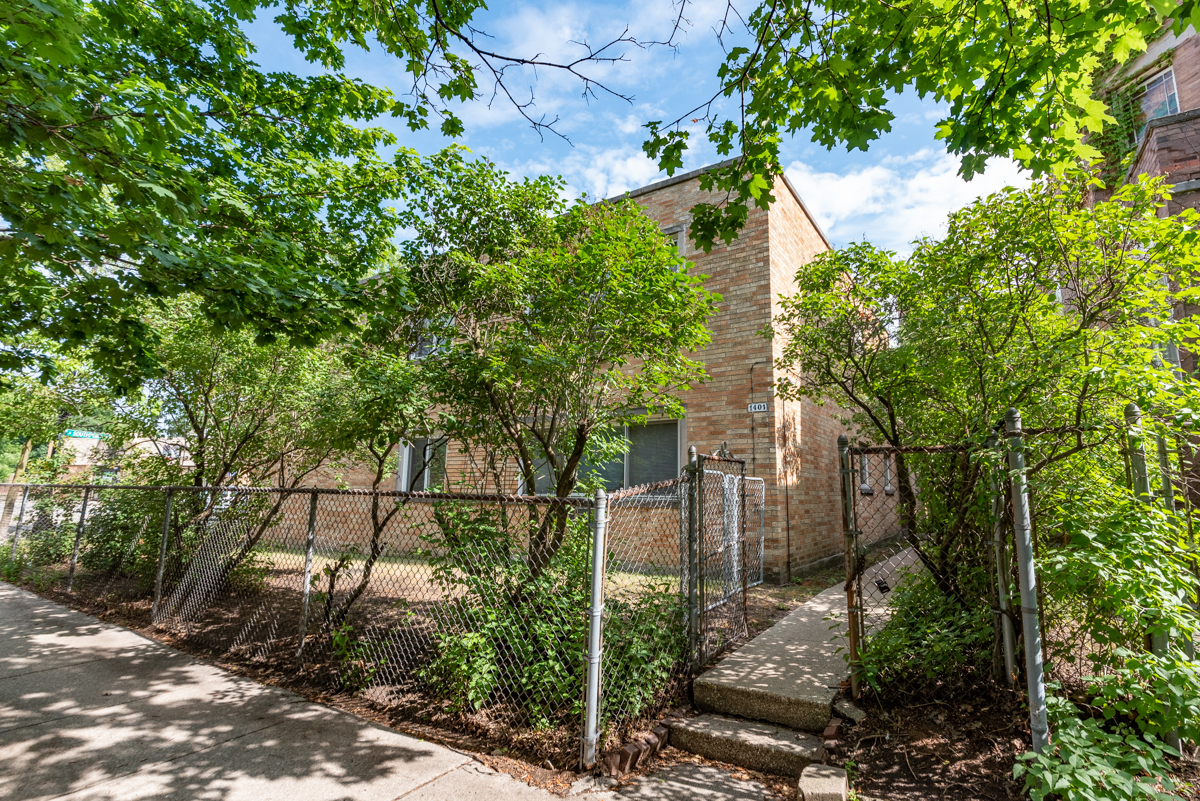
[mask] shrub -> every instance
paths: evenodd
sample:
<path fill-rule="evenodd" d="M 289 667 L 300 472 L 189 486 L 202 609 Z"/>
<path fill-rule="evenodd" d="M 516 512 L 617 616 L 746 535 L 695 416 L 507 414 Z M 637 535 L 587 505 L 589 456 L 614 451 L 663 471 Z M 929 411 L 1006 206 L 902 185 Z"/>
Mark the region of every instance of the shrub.
<path fill-rule="evenodd" d="M 1152 735 L 1140 735 L 1124 723 L 1111 723 L 1106 726 L 1091 718 L 1080 718 L 1073 704 L 1061 697 L 1049 696 L 1048 711 L 1054 734 L 1052 744 L 1043 754 L 1026 753 L 1014 768 L 1014 776 L 1025 779 L 1025 788 L 1032 801 L 1054 798 L 1069 799 L 1073 801 L 1108 801 L 1144 799 L 1158 801 L 1178 801 L 1175 784 L 1167 777 L 1171 769 L 1164 756 L 1176 753 Z"/>
<path fill-rule="evenodd" d="M 943 593 L 929 573 L 919 569 L 892 592 L 889 605 L 890 617 L 881 630 L 868 636 L 862 654 L 864 676 L 875 690 L 881 692 L 922 692 L 951 677 L 962 682 L 989 670 L 994 635 L 990 609 L 982 604 L 963 605 L 960 601 Z M 982 575 L 969 575 L 970 584 L 986 581 Z"/>
<path fill-rule="evenodd" d="M 449 699 L 458 710 L 477 710 L 507 701 L 515 703 L 535 725 L 544 727 L 582 714 L 587 665 L 588 609 L 590 605 L 589 532 L 586 517 L 571 516 L 564 540 L 547 569 L 535 576 L 528 566 L 515 532 L 521 529 L 501 508 L 469 508 L 444 502 L 434 509 L 440 532 L 424 537 L 431 548 L 425 553 L 434 570 L 434 579 L 453 600 L 443 610 L 436 658 L 421 674 L 434 691 Z M 633 598 L 608 600 L 605 628 L 604 684 L 622 691 L 606 698 L 602 715 L 639 714 L 660 696 L 683 656 L 682 615 L 677 597 L 664 582 Z"/>

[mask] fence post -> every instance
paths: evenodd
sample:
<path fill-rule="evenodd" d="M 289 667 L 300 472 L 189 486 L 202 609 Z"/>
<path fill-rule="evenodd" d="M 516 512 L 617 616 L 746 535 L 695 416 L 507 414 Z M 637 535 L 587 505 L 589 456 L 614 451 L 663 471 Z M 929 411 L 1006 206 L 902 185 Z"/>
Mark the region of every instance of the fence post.
<path fill-rule="evenodd" d="M 705 487 L 706 481 L 705 458 L 704 454 L 698 454 L 696 462 L 697 488 L 696 521 L 696 574 L 697 600 L 696 607 L 697 629 L 697 669 L 707 663 L 707 632 L 708 628 L 707 577 L 705 570 L 707 565 L 705 516 Z"/>
<path fill-rule="evenodd" d="M 1141 411 L 1137 404 L 1131 402 L 1126 407 L 1125 412 L 1126 422 L 1129 427 L 1128 443 L 1135 495 L 1145 503 L 1150 504 L 1152 500 L 1141 425 Z M 1163 491 L 1164 501 L 1170 500 L 1169 509 L 1173 512 L 1173 489 L 1170 482 L 1169 467 L 1166 457 L 1165 442 L 1159 436 L 1158 447 L 1160 461 L 1162 465 Z M 1150 650 L 1155 656 L 1166 657 L 1169 649 L 1169 640 L 1166 631 L 1158 630 L 1150 633 Z M 1180 745 L 1178 732 L 1168 732 L 1163 739 L 1169 746 L 1178 749 Z"/>
<path fill-rule="evenodd" d="M 699 615 L 698 590 L 698 516 L 701 476 L 698 467 L 698 457 L 695 445 L 689 447 L 689 466 L 690 480 L 688 484 L 687 542 L 688 558 L 688 620 L 689 658 L 695 664 L 698 660 Z"/>
<path fill-rule="evenodd" d="M 21 501 L 21 505 L 15 531 L 13 537 L 11 551 L 11 558 L 15 561 L 17 554 L 17 550 L 18 540 L 20 536 L 23 522 L 23 515 L 29 491 L 29 486 L 25 485 Z"/>
<path fill-rule="evenodd" d="M 315 542 L 315 527 L 318 498 L 318 493 L 314 491 L 310 494 L 310 499 L 306 547 L 306 553 L 302 592 L 302 615 L 299 630 L 299 640 L 296 655 L 297 660 L 301 659 L 305 644 L 308 620 L 311 584 L 311 576 L 314 546 Z"/>
<path fill-rule="evenodd" d="M 585 718 L 585 734 L 582 744 L 581 760 L 583 767 L 588 768 L 595 764 L 598 739 L 598 713 L 600 698 L 600 687 L 602 643 L 603 587 L 606 558 L 607 498 L 603 489 L 598 489 L 595 494 L 594 507 L 592 566 L 591 585 L 591 604 L 589 636 Z"/>
<path fill-rule="evenodd" d="M 1034 562 L 1030 515 L 1027 494 L 1022 424 L 1019 412 L 1010 407 L 1005 419 L 1009 445 L 1008 458 L 1011 477 L 1015 540 L 1017 549 L 1019 580 L 1031 729 L 1034 751 L 1041 753 L 1049 743 L 1043 658 L 1040 630 L 1035 566 Z"/>
<path fill-rule="evenodd" d="M 1127 452 L 1129 457 L 1131 472 L 1133 492 L 1138 498 L 1146 503 L 1150 503 L 1150 489 L 1146 459 L 1141 430 L 1141 412 L 1137 404 L 1130 402 L 1125 409 L 1125 416 L 1126 422 L 1129 427 Z"/>
<path fill-rule="evenodd" d="M 859 641 L 860 619 L 857 595 L 857 535 L 853 501 L 854 483 L 847 435 L 841 434 L 837 440 L 842 488 L 844 541 L 844 555 L 846 579 L 845 587 L 848 617 L 849 663 L 852 696 L 858 699 L 861 695 L 860 678 L 861 645 Z"/>
<path fill-rule="evenodd" d="M 165 502 L 165 508 L 160 545 L 160 550 L 156 573 L 155 587 L 151 613 L 151 623 L 153 624 L 157 621 L 162 592 L 166 556 L 168 545 L 170 522 L 174 489 L 168 487 Z"/>
<path fill-rule="evenodd" d="M 1009 586 L 1011 571 L 1006 544 L 1003 535 L 1003 524 L 1004 502 L 998 477 L 994 470 L 990 479 L 993 502 L 993 545 L 997 574 L 998 602 L 1000 613 L 1002 642 L 1005 667 L 1005 684 L 1011 688 L 1014 682 L 1015 670 L 1015 634 L 1010 611 Z M 987 442 L 988 452 L 999 452 L 999 439 L 994 435 L 990 435 Z"/>
<path fill-rule="evenodd" d="M 82 502 L 79 522 L 78 522 L 71 556 L 67 575 L 66 590 L 67 594 L 72 592 L 73 581 L 78 559 L 82 535 L 85 523 L 90 492 L 90 487 L 85 487 Z"/>

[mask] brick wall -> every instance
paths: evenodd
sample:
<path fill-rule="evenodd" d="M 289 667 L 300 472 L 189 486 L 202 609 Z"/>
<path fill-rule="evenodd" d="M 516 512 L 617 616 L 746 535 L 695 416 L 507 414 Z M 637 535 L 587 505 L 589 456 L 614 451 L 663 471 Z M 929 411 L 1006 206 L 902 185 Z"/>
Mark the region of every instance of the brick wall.
<path fill-rule="evenodd" d="M 1172 54 L 1172 67 L 1174 74 L 1177 92 L 1178 106 L 1181 112 L 1200 108 L 1200 37 L 1193 34 L 1177 43 Z"/>
<path fill-rule="evenodd" d="M 1168 181 L 1173 184 L 1200 181 L 1200 108 L 1194 108 L 1175 115 L 1159 118 L 1151 122 L 1146 132 L 1135 163 L 1129 174 L 1134 177 L 1143 173 L 1152 176 L 1165 175 Z M 1196 189 L 1175 190 L 1163 214 L 1176 214 L 1186 208 L 1197 208 L 1200 204 L 1200 192 Z"/>

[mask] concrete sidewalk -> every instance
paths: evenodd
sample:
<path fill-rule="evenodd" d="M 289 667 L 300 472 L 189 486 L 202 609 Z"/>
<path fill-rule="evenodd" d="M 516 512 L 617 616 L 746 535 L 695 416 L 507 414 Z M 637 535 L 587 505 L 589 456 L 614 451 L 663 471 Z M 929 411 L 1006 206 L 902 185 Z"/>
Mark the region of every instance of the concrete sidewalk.
<path fill-rule="evenodd" d="M 281 690 L 238 677 L 120 627 L 102 623 L 0 581 L 0 799 L 213 799 L 219 801 L 337 801 L 462 799 L 540 801 L 557 797 L 495 772 L 459 752 L 409 737 Z"/>

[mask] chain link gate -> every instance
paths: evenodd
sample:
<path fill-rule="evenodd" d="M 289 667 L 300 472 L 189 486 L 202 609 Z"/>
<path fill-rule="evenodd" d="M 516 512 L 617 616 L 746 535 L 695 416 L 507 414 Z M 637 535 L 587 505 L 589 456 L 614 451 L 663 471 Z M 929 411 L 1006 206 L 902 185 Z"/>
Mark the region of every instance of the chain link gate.
<path fill-rule="evenodd" d="M 762 559 L 762 526 L 751 557 L 746 537 L 748 512 L 753 512 L 760 522 L 763 518 L 763 504 L 757 503 L 748 510 L 744 460 L 693 453 L 686 472 L 688 490 L 681 534 L 687 538 L 688 580 L 687 590 L 689 647 L 694 667 L 699 669 L 737 640 L 747 635 L 746 616 L 746 592 L 752 584 L 761 583 Z M 748 567 L 758 572 L 752 580 L 748 575 Z M 763 487 L 754 490 L 756 500 Z"/>

